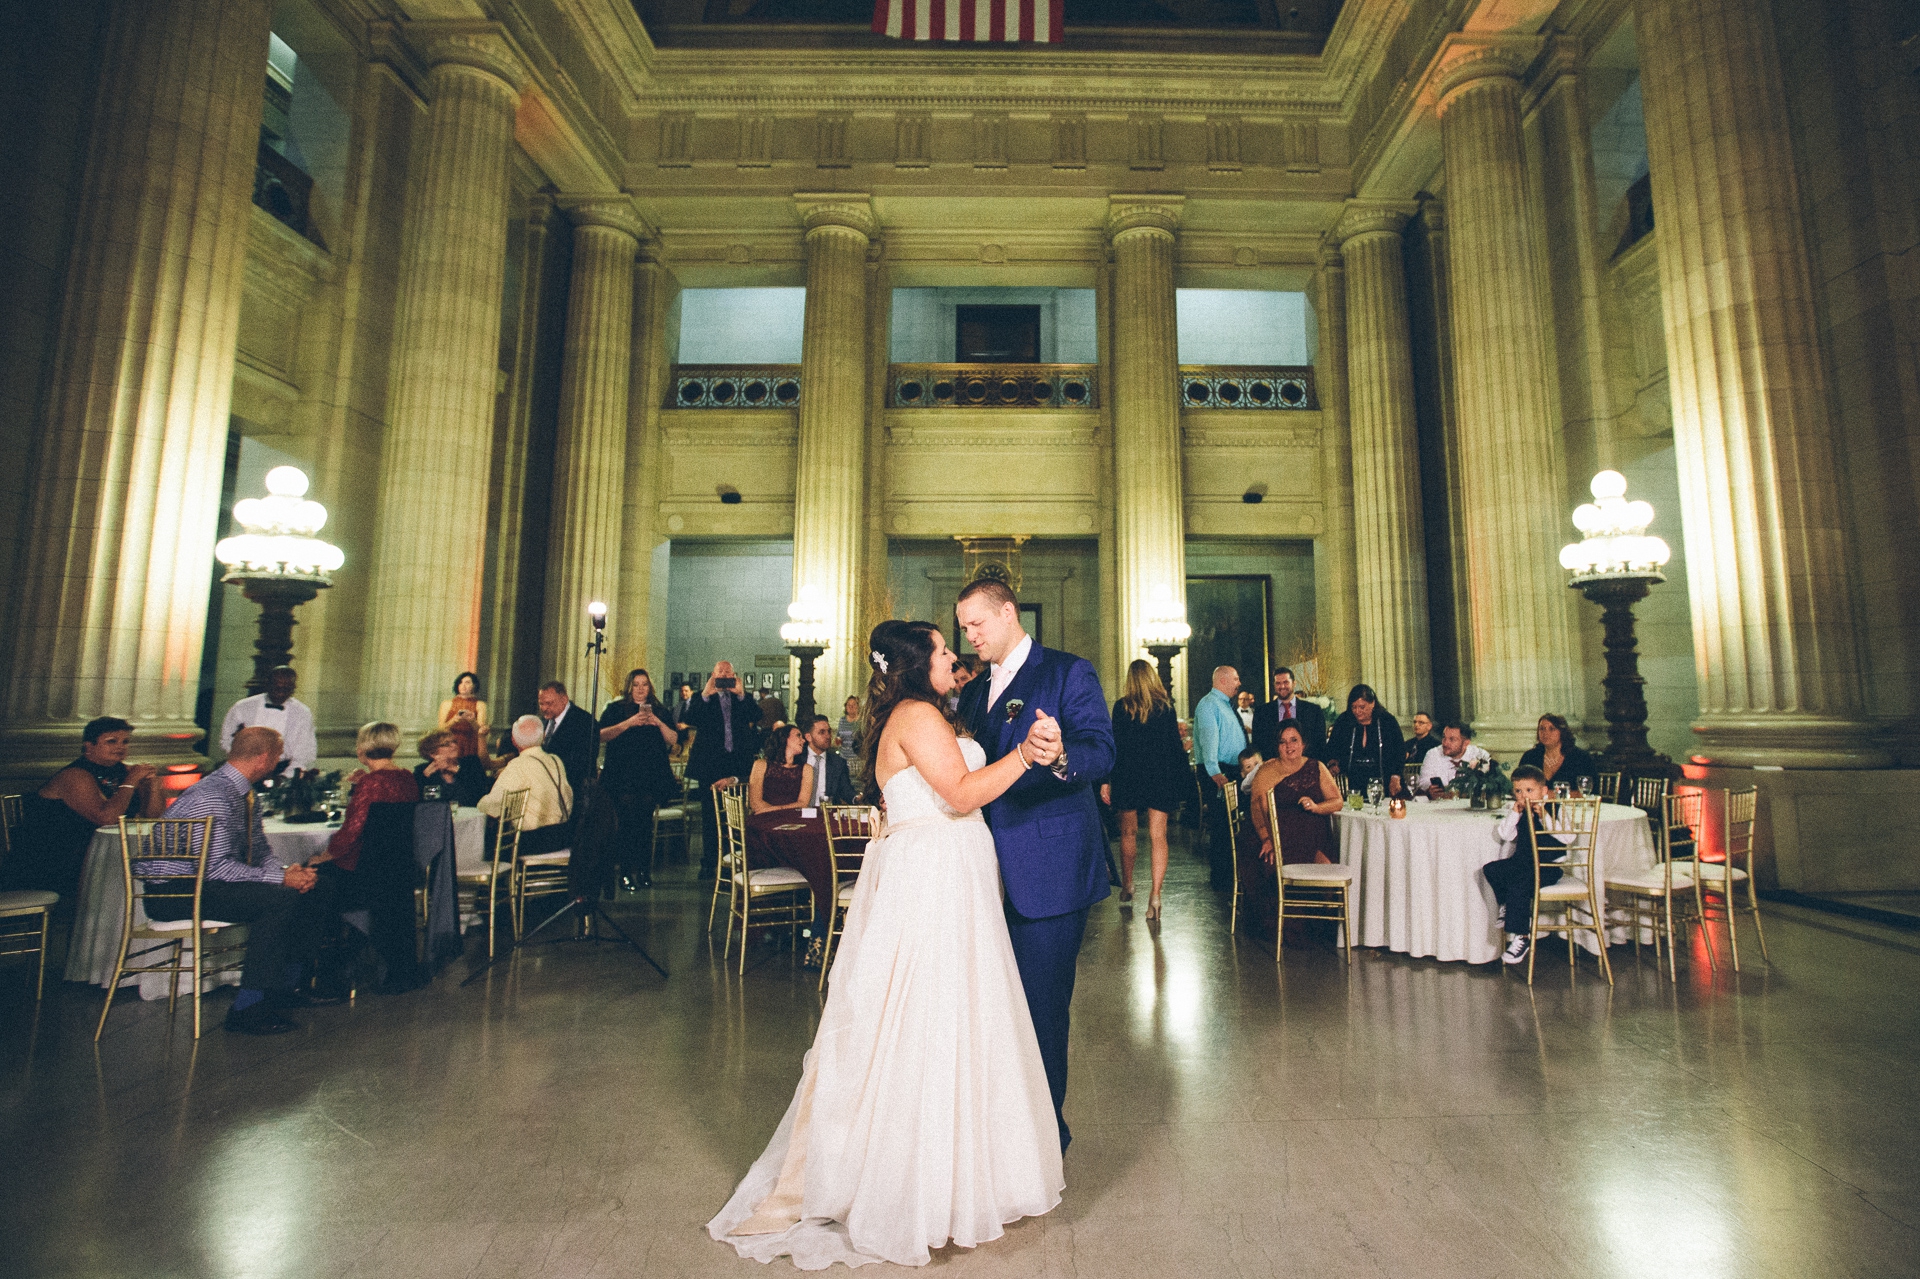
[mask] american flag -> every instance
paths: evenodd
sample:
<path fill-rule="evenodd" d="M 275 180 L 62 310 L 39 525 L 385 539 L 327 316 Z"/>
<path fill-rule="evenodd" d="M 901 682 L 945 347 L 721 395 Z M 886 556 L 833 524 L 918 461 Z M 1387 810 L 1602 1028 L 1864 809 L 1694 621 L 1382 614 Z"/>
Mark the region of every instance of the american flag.
<path fill-rule="evenodd" d="M 1061 39 L 1064 0 L 876 0 L 872 31 L 899 39 L 987 42 L 1056 42 Z"/>

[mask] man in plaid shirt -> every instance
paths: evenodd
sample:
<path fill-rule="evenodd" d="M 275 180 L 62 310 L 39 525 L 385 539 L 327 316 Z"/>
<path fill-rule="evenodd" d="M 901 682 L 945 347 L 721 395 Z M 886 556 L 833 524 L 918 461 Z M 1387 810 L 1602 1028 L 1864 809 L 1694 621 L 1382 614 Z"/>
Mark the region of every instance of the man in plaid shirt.
<path fill-rule="evenodd" d="M 298 1028 L 276 1006 L 339 1002 L 337 997 L 296 994 L 294 988 L 304 965 L 315 957 L 329 910 L 324 893 L 313 893 L 318 876 L 306 865 L 282 866 L 268 848 L 259 808 L 256 804 L 249 827 L 246 798 L 253 785 L 276 770 L 283 746 L 279 732 L 268 728 L 247 727 L 235 734 L 225 763 L 179 796 L 166 813 L 168 819 L 212 818 L 202 897 L 202 918 L 248 925 L 248 946 L 241 988 L 224 1023 L 228 1030 L 250 1034 L 278 1034 Z M 193 865 L 185 861 L 152 859 L 135 863 L 135 872 L 158 891 L 191 893 Z M 148 899 L 148 918 L 165 921 L 191 918 L 191 896 Z"/>

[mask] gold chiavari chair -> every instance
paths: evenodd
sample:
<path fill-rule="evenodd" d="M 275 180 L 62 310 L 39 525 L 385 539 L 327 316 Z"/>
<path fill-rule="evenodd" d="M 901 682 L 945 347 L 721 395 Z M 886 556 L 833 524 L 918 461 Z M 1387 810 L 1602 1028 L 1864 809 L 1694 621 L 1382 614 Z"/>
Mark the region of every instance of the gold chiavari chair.
<path fill-rule="evenodd" d="M 1623 774 L 1618 771 L 1603 771 L 1597 774 L 1596 783 L 1597 796 L 1607 803 L 1617 803 Z"/>
<path fill-rule="evenodd" d="M 1534 860 L 1535 886 L 1531 926 L 1533 941 L 1528 953 L 1528 985 L 1532 984 L 1541 930 L 1562 933 L 1567 939 L 1570 972 L 1577 972 L 1575 933 L 1592 932 L 1597 939 L 1599 966 L 1609 985 L 1613 984 L 1607 945 L 1604 888 L 1594 870 L 1600 802 L 1599 798 L 1556 800 L 1557 813 L 1552 827 L 1545 824 L 1541 813 L 1529 810 L 1525 818 L 1531 825 L 1536 855 L 1549 837 L 1566 851 L 1558 861 L 1543 863 L 1537 854 Z M 1541 885 L 1542 868 L 1562 871 L 1562 876 L 1555 884 Z M 1580 909 L 1588 913 L 1585 923 L 1575 916 Z M 1550 911 L 1554 916 L 1550 923 L 1542 919 Z"/>
<path fill-rule="evenodd" d="M 714 889 L 710 905 L 708 932 L 717 916 L 717 908 L 724 895 L 730 902 L 733 888 L 732 864 L 728 854 L 726 829 L 727 797 L 731 794 L 745 795 L 741 783 L 737 781 L 726 787 L 716 786 L 713 791 L 715 807 L 720 820 L 720 835 L 717 846 L 713 851 L 716 869 Z M 730 936 L 731 920 L 729 916 L 728 927 Z M 703 844 L 707 834 L 703 828 Z"/>
<path fill-rule="evenodd" d="M 830 915 L 818 987 L 823 990 L 832 963 L 835 939 L 844 931 L 845 912 L 851 903 L 868 844 L 877 835 L 879 816 L 877 809 L 869 806 L 827 805 L 822 811 L 828 839 L 829 857 L 836 897 Z"/>
<path fill-rule="evenodd" d="M 36 1001 L 43 997 L 47 942 L 52 910 L 59 900 L 59 894 L 42 890 L 0 891 L 0 957 L 37 956 Z M 20 930 L 11 926 L 17 921 L 26 921 L 30 926 Z"/>
<path fill-rule="evenodd" d="M 236 927 L 231 923 L 204 918 L 202 903 L 206 864 L 214 818 L 210 816 L 194 819 L 118 820 L 125 907 L 121 943 L 94 1039 L 99 1041 L 121 981 L 127 977 L 165 974 L 169 983 L 169 1016 L 175 1013 L 181 976 L 190 976 L 195 1040 L 202 1034 L 201 998 L 203 978 L 241 966 L 231 959 L 215 964 L 208 960 L 244 953 L 244 943 L 209 946 L 221 931 Z M 151 861 L 178 862 L 192 867 L 191 888 L 177 887 L 187 876 L 156 882 L 169 885 L 155 888 L 136 874 L 136 866 Z M 146 918 L 146 902 L 191 899 L 191 917 L 177 921 L 154 921 Z M 165 962 L 130 964 L 130 960 L 144 961 L 171 951 Z M 154 943 L 133 952 L 134 942 Z"/>
<path fill-rule="evenodd" d="M 1237 916 L 1242 894 L 1239 866 L 1238 827 L 1239 823 L 1239 783 L 1229 779 L 1222 788 L 1222 797 L 1227 816 L 1226 825 L 1233 878 L 1229 933 L 1230 938 L 1237 935 Z"/>
<path fill-rule="evenodd" d="M 502 798 L 502 812 L 498 820 L 493 859 L 480 866 L 459 869 L 456 873 L 456 891 L 467 895 L 476 914 L 484 910 L 487 922 L 488 957 L 494 957 L 496 948 L 496 918 L 503 895 L 507 897 L 511 908 L 511 890 L 513 869 L 517 861 L 521 824 L 529 791 L 524 788 L 506 792 Z"/>
<path fill-rule="evenodd" d="M 1653 932 L 1656 966 L 1663 938 L 1667 948 L 1670 981 L 1677 981 L 1676 895 L 1694 895 L 1697 901 L 1694 915 L 1679 914 L 1680 925 L 1692 922 L 1706 935 L 1699 917 L 1692 859 L 1701 822 L 1701 793 L 1697 791 L 1668 796 L 1664 802 L 1664 822 L 1656 842 L 1658 865 L 1646 869 L 1605 873 L 1605 888 L 1623 893 L 1628 897 L 1627 912 L 1633 925 L 1636 960 L 1640 950 L 1642 929 Z M 1708 937 L 1709 965 L 1715 964 L 1710 941 Z"/>
<path fill-rule="evenodd" d="M 513 928 L 516 941 L 524 935 L 526 903 L 528 899 L 567 893 L 569 889 L 570 848 L 544 853 L 523 853 L 518 850 L 518 837 L 516 837 L 516 852 L 511 871 Z"/>
<path fill-rule="evenodd" d="M 0 862 L 13 850 L 14 833 L 22 821 L 23 796 L 19 794 L 0 794 Z"/>
<path fill-rule="evenodd" d="M 658 850 L 662 843 L 678 844 L 684 855 L 688 850 L 687 830 L 689 819 L 688 803 L 683 799 L 674 803 L 660 806 L 654 810 L 650 841 L 648 874 L 649 880 L 657 867 Z"/>
<path fill-rule="evenodd" d="M 1666 776 L 1642 776 L 1633 779 L 1630 803 L 1648 814 L 1650 819 L 1657 822 L 1664 817 L 1664 802 L 1670 792 L 1670 782 Z"/>
<path fill-rule="evenodd" d="M 1351 894 L 1357 875 L 1355 867 L 1341 863 L 1285 863 L 1279 833 L 1277 787 L 1265 795 L 1279 891 L 1279 904 L 1276 925 L 1276 963 L 1283 961 L 1284 945 L 1284 924 L 1287 917 L 1331 919 L 1337 923 L 1346 961 L 1350 964 L 1352 956 Z"/>
<path fill-rule="evenodd" d="M 1739 973 L 1737 916 L 1743 913 L 1752 915 L 1764 962 L 1770 966 L 1758 904 L 1753 861 L 1758 787 L 1724 792 L 1724 855 L 1716 860 L 1695 855 L 1693 875 L 1703 927 L 1714 919 L 1725 919 L 1734 972 Z M 1718 896 L 1721 911 L 1711 912 L 1711 898 Z M 1741 884 L 1745 886 L 1745 904 L 1739 901 Z"/>
<path fill-rule="evenodd" d="M 746 838 L 746 800 L 744 791 L 736 787 L 724 793 L 724 830 L 722 840 L 730 866 L 732 880 L 727 934 L 723 948 L 723 962 L 729 954 L 734 919 L 741 923 L 742 953 L 739 971 L 744 973 L 751 927 L 788 923 L 796 949 L 800 924 L 816 915 L 813 892 L 801 871 L 785 867 L 754 869 L 748 865 Z"/>

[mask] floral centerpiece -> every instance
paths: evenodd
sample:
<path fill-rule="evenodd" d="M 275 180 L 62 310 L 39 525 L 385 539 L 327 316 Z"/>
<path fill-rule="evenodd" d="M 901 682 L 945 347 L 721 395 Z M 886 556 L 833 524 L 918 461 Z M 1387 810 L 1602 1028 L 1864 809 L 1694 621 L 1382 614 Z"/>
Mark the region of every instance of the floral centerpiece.
<path fill-rule="evenodd" d="M 1452 785 L 1455 794 L 1469 799 L 1474 808 L 1488 808 L 1498 806 L 1511 792 L 1511 784 L 1503 764 L 1490 756 L 1469 764 L 1463 763 L 1456 772 Z"/>
<path fill-rule="evenodd" d="M 294 771 L 287 775 L 276 775 L 260 782 L 261 801 L 268 811 L 285 819 L 320 820 L 310 815 L 318 812 L 323 818 L 322 802 L 327 793 L 338 786 L 342 774 L 337 770 L 323 775 L 314 769 L 303 772 Z"/>

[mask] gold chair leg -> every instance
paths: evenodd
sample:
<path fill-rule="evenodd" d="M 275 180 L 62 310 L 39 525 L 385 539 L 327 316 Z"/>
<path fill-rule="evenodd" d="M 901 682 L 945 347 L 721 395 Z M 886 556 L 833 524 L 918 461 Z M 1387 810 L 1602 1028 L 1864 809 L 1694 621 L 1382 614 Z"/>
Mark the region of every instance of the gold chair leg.
<path fill-rule="evenodd" d="M 205 934 L 196 932 L 192 954 L 191 971 L 192 984 L 189 997 L 192 1003 L 193 1013 L 193 1037 L 196 1041 L 201 1037 L 202 1023 L 202 1013 L 200 993 Z M 177 988 L 177 974 L 173 985 Z"/>
<path fill-rule="evenodd" d="M 1604 908 L 1604 891 L 1596 874 L 1593 874 L 1594 888 L 1590 895 L 1594 910 L 1595 932 L 1601 971 L 1610 987 L 1614 984 L 1610 959 L 1606 916 Z"/>
<path fill-rule="evenodd" d="M 1342 914 L 1341 935 L 1346 961 L 1350 966 L 1352 957 L 1351 928 L 1351 894 L 1349 885 L 1342 881 L 1340 888 Z"/>
<path fill-rule="evenodd" d="M 1275 869 L 1278 892 L 1278 905 L 1276 923 L 1276 964 L 1283 962 L 1284 952 L 1284 926 L 1286 897 L 1284 879 L 1281 875 L 1280 863 L 1276 855 Z"/>
<path fill-rule="evenodd" d="M 1748 882 L 1749 910 L 1752 915 L 1764 963 L 1771 968 L 1770 956 L 1767 951 L 1758 903 L 1755 877 L 1750 868 Z"/>
<path fill-rule="evenodd" d="M 1730 873 L 1731 861 L 1725 864 L 1730 869 L 1724 880 L 1722 895 L 1726 916 L 1733 970 L 1737 975 L 1740 971 L 1740 963 L 1738 950 L 1736 901 L 1733 891 L 1733 881 Z"/>
<path fill-rule="evenodd" d="M 1664 916 L 1670 983 L 1677 985 L 1677 939 L 1674 929 L 1672 902 L 1672 895 L 1670 891 L 1664 898 Z M 1656 953 L 1657 951 L 1658 936 L 1656 932 Z"/>
<path fill-rule="evenodd" d="M 1701 864 L 1695 863 L 1694 894 L 1696 902 L 1696 921 L 1699 932 L 1709 954 L 1710 970 L 1717 973 L 1717 955 L 1708 924 L 1704 893 L 1699 872 Z"/>
<path fill-rule="evenodd" d="M 130 939 L 123 931 L 123 938 L 113 974 L 107 989 L 106 998 L 93 1041 L 98 1042 L 103 1032 L 110 1009 L 125 969 Z"/>
<path fill-rule="evenodd" d="M 42 999 L 44 990 L 44 980 L 50 917 L 51 911 L 41 912 L 40 945 L 38 957 L 39 962 L 36 986 L 36 1003 Z"/>

